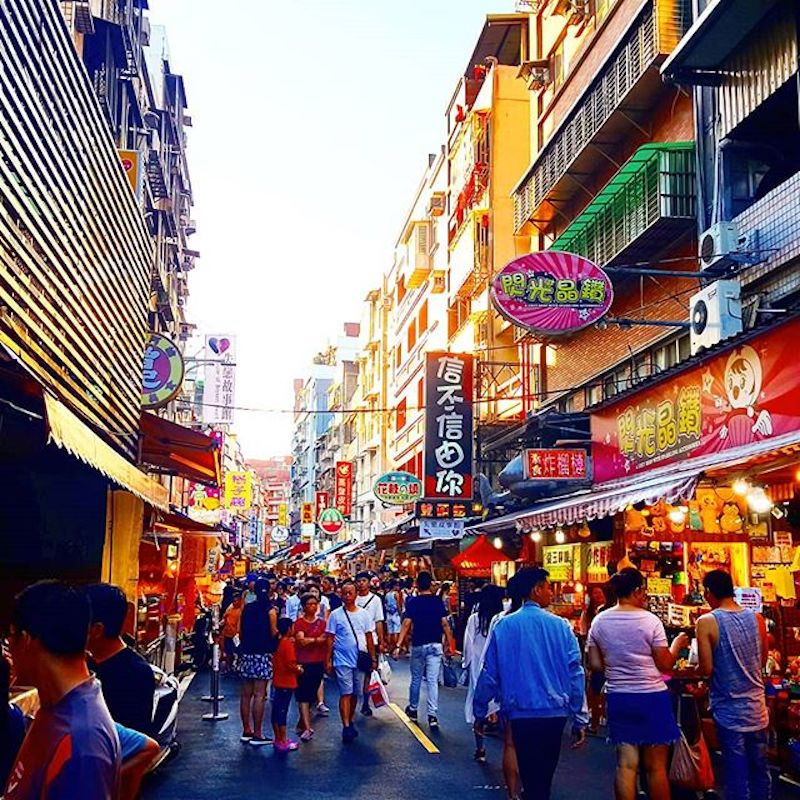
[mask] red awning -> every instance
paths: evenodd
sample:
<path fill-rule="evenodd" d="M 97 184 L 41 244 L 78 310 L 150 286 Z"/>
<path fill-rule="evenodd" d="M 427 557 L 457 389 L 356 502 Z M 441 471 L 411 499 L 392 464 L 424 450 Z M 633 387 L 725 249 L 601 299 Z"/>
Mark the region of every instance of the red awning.
<path fill-rule="evenodd" d="M 178 475 L 196 482 L 209 485 L 219 485 L 221 480 L 217 442 L 210 437 L 145 411 L 140 417 L 140 429 L 143 434 L 141 452 L 142 461 L 164 473 Z"/>
<path fill-rule="evenodd" d="M 467 575 L 481 576 L 490 574 L 492 563 L 512 560 L 501 550 L 494 547 L 486 536 L 481 536 L 463 551 L 450 560 L 453 565 L 460 574 Z"/>
<path fill-rule="evenodd" d="M 310 542 L 302 542 L 294 545 L 289 552 L 286 557 L 287 558 L 293 557 L 310 551 Z"/>

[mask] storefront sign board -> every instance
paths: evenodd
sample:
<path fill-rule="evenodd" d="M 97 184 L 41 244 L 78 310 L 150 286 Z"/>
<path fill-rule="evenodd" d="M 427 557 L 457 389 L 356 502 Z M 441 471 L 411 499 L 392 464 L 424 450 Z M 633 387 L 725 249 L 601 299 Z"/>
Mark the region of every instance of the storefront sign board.
<path fill-rule="evenodd" d="M 458 520 L 448 519 L 438 520 L 424 519 L 420 521 L 419 532 L 420 538 L 442 539 L 447 538 L 457 539 L 464 535 L 464 520 Z"/>
<path fill-rule="evenodd" d="M 246 511 L 250 509 L 252 505 L 253 494 L 252 485 L 252 474 L 247 471 L 230 471 L 225 473 L 225 489 L 224 504 L 225 508 L 235 511 Z"/>
<path fill-rule="evenodd" d="M 543 547 L 543 567 L 549 574 L 551 581 L 564 582 L 573 580 L 575 569 L 574 560 L 577 547 L 573 545 L 557 545 Z"/>
<path fill-rule="evenodd" d="M 169 339 L 161 334 L 150 333 L 146 346 L 144 356 L 142 380 L 142 409 L 156 409 L 166 405 L 179 393 L 184 377 L 184 359 L 178 347 Z"/>
<path fill-rule="evenodd" d="M 353 463 L 349 461 L 337 461 L 335 467 L 335 496 L 334 505 L 342 514 L 345 518 L 349 518 L 352 512 L 353 482 Z"/>
<path fill-rule="evenodd" d="M 402 505 L 418 500 L 422 495 L 422 482 L 413 474 L 402 471 L 394 471 L 385 474 L 378 478 L 374 486 L 374 493 L 377 499 L 386 505 Z"/>
<path fill-rule="evenodd" d="M 523 460 L 526 478 L 530 480 L 585 480 L 589 477 L 588 470 L 588 460 L 586 451 L 578 448 L 572 449 L 525 449 Z"/>

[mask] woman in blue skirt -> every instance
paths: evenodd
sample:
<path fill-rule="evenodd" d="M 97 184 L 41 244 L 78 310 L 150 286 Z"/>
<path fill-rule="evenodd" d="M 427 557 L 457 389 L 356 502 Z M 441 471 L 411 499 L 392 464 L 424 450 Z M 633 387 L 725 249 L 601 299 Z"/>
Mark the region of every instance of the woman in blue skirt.
<path fill-rule="evenodd" d="M 617 767 L 615 781 L 615 800 L 635 800 L 640 758 L 646 773 L 650 800 L 671 800 L 668 776 L 668 755 L 670 745 L 680 737 L 664 675 L 671 670 L 680 651 L 689 645 L 688 637 L 682 632 L 669 647 L 663 623 L 645 608 L 647 600 L 643 575 L 636 569 L 626 567 L 610 579 L 618 600 L 617 605 L 597 615 L 592 623 L 587 643 L 592 670 L 604 671 L 607 679 L 607 713 L 610 737 L 617 750 Z"/>

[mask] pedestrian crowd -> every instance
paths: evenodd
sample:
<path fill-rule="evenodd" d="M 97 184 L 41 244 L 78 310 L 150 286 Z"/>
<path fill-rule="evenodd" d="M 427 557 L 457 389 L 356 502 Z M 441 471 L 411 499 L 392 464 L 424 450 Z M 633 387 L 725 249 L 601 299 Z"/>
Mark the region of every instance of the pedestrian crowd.
<path fill-rule="evenodd" d="M 568 725 L 573 749 L 581 749 L 604 719 L 616 753 L 615 800 L 635 800 L 642 791 L 652 800 L 671 800 L 670 751 L 682 739 L 667 678 L 690 639 L 682 632 L 669 642 L 662 622 L 647 610 L 644 576 L 634 568 L 623 569 L 589 599 L 578 637 L 567 620 L 549 612 L 553 592 L 546 570 L 525 567 L 503 588 L 487 584 L 467 595 L 460 607 L 451 584 L 435 585 L 430 572 L 420 571 L 414 580 L 380 580 L 366 572 L 337 581 L 329 576 L 281 579 L 271 575 L 251 575 L 244 585 L 230 584 L 224 592 L 219 634 L 224 669 L 240 676 L 241 742 L 252 747 L 272 746 L 277 753 L 292 753 L 315 738 L 314 721 L 331 713 L 325 702 L 325 675 L 336 683 L 342 742 L 349 745 L 358 737 L 357 714 L 369 717 L 390 667 L 387 658 L 409 658 L 411 680 L 405 713 L 410 721 L 439 729 L 439 685 L 456 652 L 456 634 L 463 639 L 460 681 L 466 686 L 465 721 L 474 729 L 476 762 L 486 762 L 485 736 L 495 732 L 503 742 L 502 766 L 509 798 L 548 799 Z M 7 659 L 0 659 L 0 683 L 8 697 L 10 682 L 37 688 L 41 708 L 30 725 L 13 705 L 6 702 L 7 717 L 0 729 L 0 766 L 7 800 L 34 798 L 133 798 L 160 745 L 153 739 L 154 672 L 121 636 L 128 606 L 122 590 L 104 583 L 80 589 L 51 581 L 31 586 L 15 598 Z M 711 706 L 723 759 L 726 800 L 768 800 L 771 791 L 767 760 L 767 716 L 762 675 L 767 653 L 767 630 L 762 616 L 736 604 L 731 575 L 716 569 L 704 577 L 705 599 L 712 610 L 696 624 L 698 675 L 709 679 Z M 297 704 L 297 741 L 288 733 L 292 701 Z M 269 705 L 271 732 L 264 727 Z"/>

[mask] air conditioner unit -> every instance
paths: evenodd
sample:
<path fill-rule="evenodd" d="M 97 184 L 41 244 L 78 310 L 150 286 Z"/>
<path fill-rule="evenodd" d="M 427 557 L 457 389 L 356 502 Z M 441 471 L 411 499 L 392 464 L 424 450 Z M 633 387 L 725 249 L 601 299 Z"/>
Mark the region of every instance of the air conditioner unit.
<path fill-rule="evenodd" d="M 544 88 L 552 82 L 552 72 L 550 62 L 547 58 L 542 60 L 526 61 L 522 63 L 517 76 L 525 80 L 527 88 L 531 91 L 538 91 Z"/>
<path fill-rule="evenodd" d="M 705 348 L 710 348 L 722 341 L 743 332 L 742 317 L 741 286 L 738 280 L 720 280 L 710 284 L 693 296 L 690 302 L 690 349 L 692 355 Z"/>
<path fill-rule="evenodd" d="M 727 221 L 714 224 L 700 236 L 698 252 L 700 263 L 702 269 L 722 268 L 742 260 L 743 253 L 753 248 L 756 232 L 751 232 L 746 234 L 740 233 L 737 222 Z"/>

